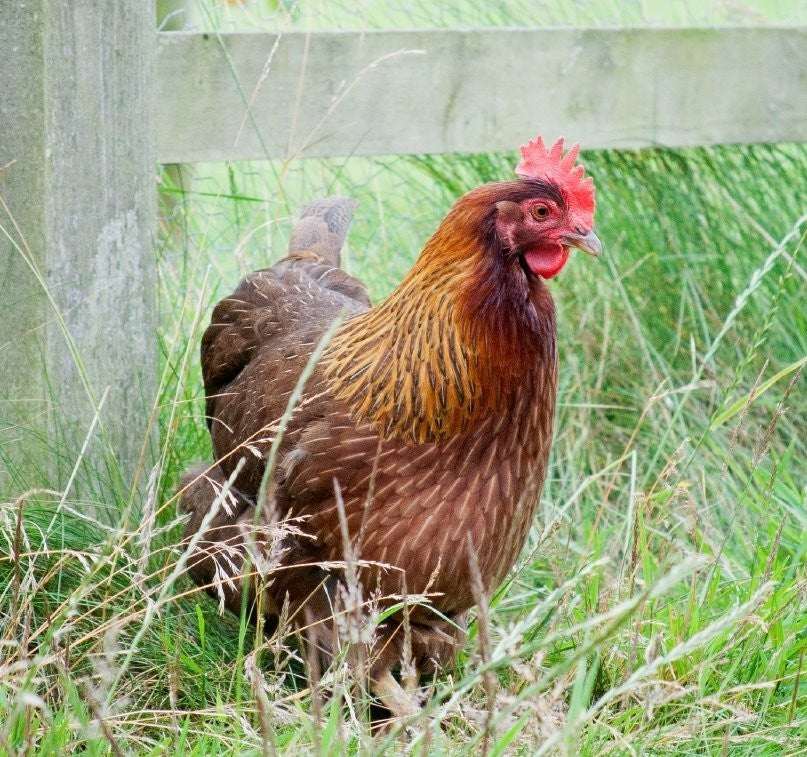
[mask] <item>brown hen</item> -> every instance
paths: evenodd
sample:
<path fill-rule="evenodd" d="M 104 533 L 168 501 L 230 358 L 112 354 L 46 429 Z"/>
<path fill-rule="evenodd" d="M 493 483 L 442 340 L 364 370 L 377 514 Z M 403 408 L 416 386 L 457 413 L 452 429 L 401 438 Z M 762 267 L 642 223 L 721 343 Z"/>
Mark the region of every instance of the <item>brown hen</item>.
<path fill-rule="evenodd" d="M 484 185 L 460 198 L 428 242 L 410 273 L 384 302 L 372 308 L 365 286 L 339 268 L 340 252 L 356 202 L 340 197 L 309 204 L 293 232 L 288 256 L 270 268 L 249 275 L 216 307 L 201 344 L 209 429 L 217 462 L 204 472 L 185 476 L 181 504 L 191 514 L 186 537 L 205 529 L 189 560 L 191 576 L 201 585 L 217 590 L 228 608 L 241 612 L 245 552 L 252 543 L 251 563 L 260 569 L 271 549 L 273 571 L 263 577 L 259 610 L 272 622 L 283 612 L 308 629 L 308 637 L 326 660 L 334 645 L 334 613 L 340 610 L 345 558 L 361 560 L 356 571 L 365 593 L 384 598 L 418 595 L 428 597 L 410 610 L 405 634 L 399 613 L 381 623 L 369 648 L 371 686 L 387 707 L 400 716 L 415 708 L 390 672 L 401 662 L 406 635 L 410 666 L 426 672 L 449 662 L 462 635 L 464 615 L 481 591 L 489 593 L 502 581 L 523 547 L 544 483 L 552 433 L 557 377 L 554 305 L 545 281 L 564 267 L 571 246 L 598 255 L 601 246 L 593 232 L 594 189 L 575 162 L 576 146 L 564 157 L 561 139 L 548 151 L 540 139 L 523 147 L 518 180 Z M 280 424 L 295 388 L 322 337 L 339 317 L 343 318 L 312 371 L 284 429 Z M 272 545 L 265 528 L 293 517 L 298 526 Z M 276 468 L 266 476 L 267 456 L 276 439 Z M 263 481 L 266 494 L 255 515 Z"/>

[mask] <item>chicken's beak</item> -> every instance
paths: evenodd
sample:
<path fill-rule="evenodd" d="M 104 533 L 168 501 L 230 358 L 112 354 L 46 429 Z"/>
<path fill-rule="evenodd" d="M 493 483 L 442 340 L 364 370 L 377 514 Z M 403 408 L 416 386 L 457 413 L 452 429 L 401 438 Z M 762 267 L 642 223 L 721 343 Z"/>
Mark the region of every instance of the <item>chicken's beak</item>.
<path fill-rule="evenodd" d="M 565 245 L 576 248 L 590 255 L 597 257 L 602 253 L 602 246 L 600 240 L 592 230 L 584 234 L 580 233 L 570 233 L 565 235 L 563 240 Z"/>

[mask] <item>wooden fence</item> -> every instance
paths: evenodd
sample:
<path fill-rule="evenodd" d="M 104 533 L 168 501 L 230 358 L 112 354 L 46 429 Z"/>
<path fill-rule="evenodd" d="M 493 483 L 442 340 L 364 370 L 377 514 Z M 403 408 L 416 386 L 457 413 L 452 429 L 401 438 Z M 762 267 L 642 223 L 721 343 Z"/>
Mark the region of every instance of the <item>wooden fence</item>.
<path fill-rule="evenodd" d="M 157 365 L 154 240 L 156 163 L 342 155 L 510 150 L 536 133 L 564 134 L 591 148 L 795 141 L 807 139 L 807 28 L 641 29 L 513 29 L 252 34 L 156 33 L 153 3 L 136 0 L 19 0 L 0 6 L 0 45 L 4 83 L 0 101 L 0 386 L 0 494 L 17 491 L 46 474 L 55 487 L 82 475 L 73 469 L 81 449 L 93 475 L 116 454 L 123 469 L 109 469 L 108 485 L 114 489 L 145 478 L 154 455 L 142 441 L 153 439 Z"/>
<path fill-rule="evenodd" d="M 220 36 L 179 33 L 158 35 L 156 124 L 158 158 L 164 163 L 276 157 L 510 151 L 538 132 L 569 135 L 589 149 L 796 141 L 807 135 L 807 29 L 727 28 L 723 29 L 515 29 L 293 33 L 284 35 L 235 33 Z"/>

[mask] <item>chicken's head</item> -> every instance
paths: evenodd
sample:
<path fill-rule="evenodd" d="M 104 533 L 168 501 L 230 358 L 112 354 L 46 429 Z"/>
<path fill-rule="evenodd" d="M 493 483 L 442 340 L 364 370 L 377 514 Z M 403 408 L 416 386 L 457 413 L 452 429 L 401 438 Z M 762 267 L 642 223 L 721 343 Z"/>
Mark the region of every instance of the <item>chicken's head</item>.
<path fill-rule="evenodd" d="M 507 249 L 519 255 L 523 267 L 533 274 L 546 279 L 555 276 L 567 262 L 570 248 L 574 247 L 595 256 L 601 253 L 601 244 L 592 227 L 595 205 L 595 192 L 592 178 L 584 176 L 584 167 L 575 164 L 579 149 L 576 143 L 564 156 L 562 137 L 547 151 L 541 136 L 521 148 L 522 158 L 515 171 L 522 178 L 516 197 L 497 202 L 496 229 L 502 242 Z"/>

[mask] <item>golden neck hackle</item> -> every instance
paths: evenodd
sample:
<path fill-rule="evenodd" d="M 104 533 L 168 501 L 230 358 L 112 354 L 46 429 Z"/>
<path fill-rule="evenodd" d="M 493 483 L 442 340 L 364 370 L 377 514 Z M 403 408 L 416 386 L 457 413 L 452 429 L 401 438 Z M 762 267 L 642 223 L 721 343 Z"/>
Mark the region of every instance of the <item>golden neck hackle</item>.
<path fill-rule="evenodd" d="M 512 344 L 514 336 L 490 331 L 485 313 L 475 313 L 472 304 L 476 292 L 485 287 L 480 277 L 488 251 L 479 235 L 479 209 L 457 204 L 425 247 L 413 269 L 383 303 L 351 319 L 338 330 L 325 355 L 325 371 L 334 395 L 348 405 L 357 421 L 370 422 L 384 438 L 403 438 L 418 443 L 439 440 L 469 431 L 481 416 L 493 410 L 505 410 L 514 391 L 529 391 L 536 363 L 533 355 L 520 344 Z M 554 368 L 554 314 L 552 310 L 552 363 Z"/>

